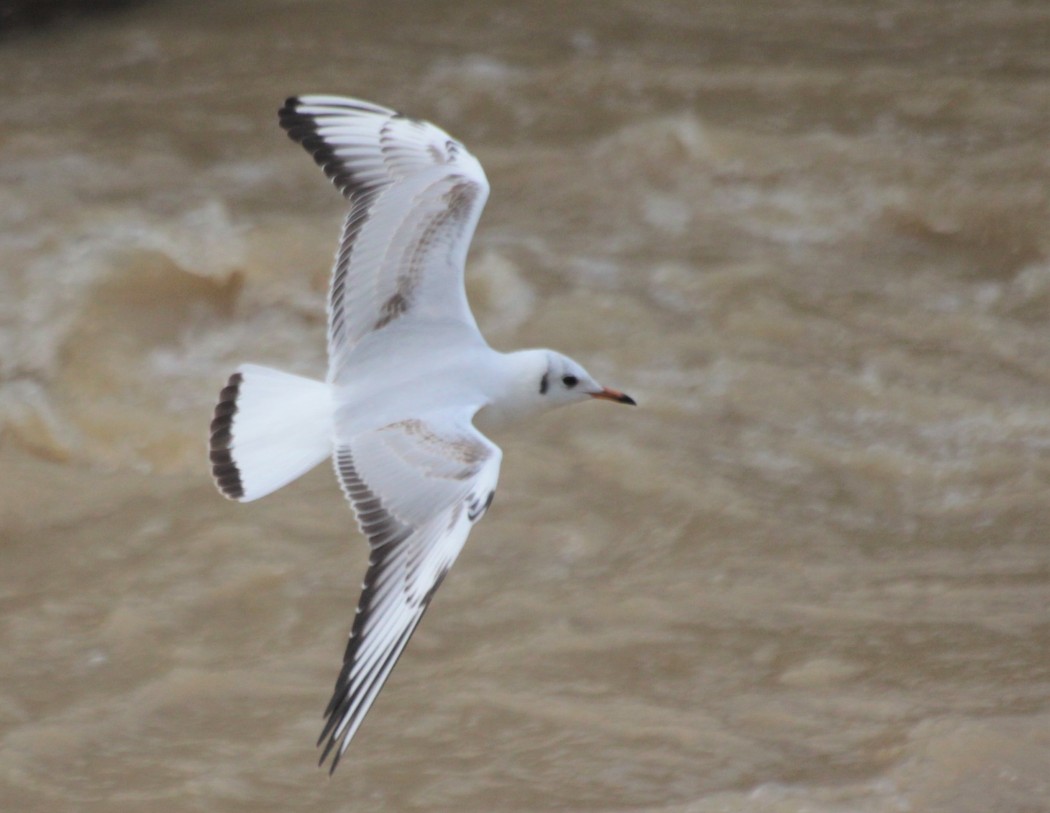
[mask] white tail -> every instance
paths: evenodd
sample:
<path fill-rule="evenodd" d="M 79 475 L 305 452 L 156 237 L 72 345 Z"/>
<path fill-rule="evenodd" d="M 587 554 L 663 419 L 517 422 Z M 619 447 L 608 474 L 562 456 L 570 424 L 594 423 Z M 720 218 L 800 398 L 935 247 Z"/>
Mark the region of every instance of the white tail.
<path fill-rule="evenodd" d="M 211 425 L 210 454 L 213 476 L 220 491 L 229 498 L 244 502 L 260 498 L 282 487 L 313 468 L 331 455 L 333 410 L 330 387 L 325 383 L 260 366 L 246 364 L 239 367 L 220 394 Z"/>

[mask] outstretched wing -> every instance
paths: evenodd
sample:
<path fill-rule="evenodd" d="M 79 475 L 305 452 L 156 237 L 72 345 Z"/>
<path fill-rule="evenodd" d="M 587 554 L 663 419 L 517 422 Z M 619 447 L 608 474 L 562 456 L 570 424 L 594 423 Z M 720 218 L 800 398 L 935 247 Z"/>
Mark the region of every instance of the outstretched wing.
<path fill-rule="evenodd" d="M 329 381 L 338 383 L 347 355 L 362 337 L 399 319 L 419 316 L 458 320 L 477 329 L 465 295 L 463 271 L 468 248 L 490 188 L 481 165 L 463 146 L 438 127 L 364 101 L 331 96 L 310 96 L 289 98 L 279 113 L 280 125 L 309 152 L 351 204 L 336 258 L 330 290 L 328 316 Z"/>
<path fill-rule="evenodd" d="M 471 528 L 487 510 L 496 487 L 502 451 L 474 428 L 465 409 L 462 414 L 441 413 L 400 421 L 349 439 L 337 439 L 335 458 L 339 479 L 372 550 L 344 660 L 317 745 L 327 740 L 320 762 L 333 752 L 332 772 L 422 617 L 436 589 L 462 549 Z"/>

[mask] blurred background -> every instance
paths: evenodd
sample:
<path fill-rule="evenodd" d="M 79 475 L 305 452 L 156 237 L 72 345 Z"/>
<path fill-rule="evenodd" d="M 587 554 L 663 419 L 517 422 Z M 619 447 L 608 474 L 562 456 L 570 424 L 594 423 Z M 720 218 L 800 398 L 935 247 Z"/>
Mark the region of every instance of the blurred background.
<path fill-rule="evenodd" d="M 719 0 L 456 2 L 313 0 L 154 1 L 91 13 L 0 4 L 0 809 L 15 811 L 735 811 L 1050 811 L 1050 103 L 1050 8 L 1044 2 L 961 0 L 952 3 Z M 640 402 L 636 411 L 589 405 L 551 415 L 505 438 L 501 489 L 332 780 L 316 769 L 314 747 L 352 617 L 367 551 L 327 466 L 262 502 L 236 506 L 214 492 L 204 447 L 215 397 L 232 368 L 244 360 L 324 376 L 324 295 L 345 203 L 275 121 L 284 96 L 315 92 L 357 95 L 439 123 L 479 156 L 494 188 L 468 263 L 469 296 L 494 347 L 555 346 Z"/>

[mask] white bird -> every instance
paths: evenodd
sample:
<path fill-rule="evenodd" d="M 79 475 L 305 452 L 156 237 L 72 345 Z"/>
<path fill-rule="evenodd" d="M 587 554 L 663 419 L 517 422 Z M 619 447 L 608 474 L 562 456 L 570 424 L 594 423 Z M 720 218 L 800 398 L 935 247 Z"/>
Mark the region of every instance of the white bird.
<path fill-rule="evenodd" d="M 629 395 L 601 386 L 573 359 L 543 348 L 501 354 L 487 345 L 468 306 L 464 282 L 465 257 L 490 188 L 480 163 L 458 142 L 436 126 L 361 100 L 314 95 L 288 99 L 278 116 L 282 127 L 309 152 L 350 203 L 334 265 L 328 300 L 328 373 L 323 383 L 257 365 L 241 364 L 221 392 L 211 425 L 210 458 L 216 485 L 226 497 L 247 503 L 284 486 L 331 456 L 341 485 L 372 550 L 343 662 L 317 746 L 326 741 L 320 764 L 335 750 L 329 772 L 333 771 L 421 619 L 433 595 L 460 552 L 471 529 L 491 505 L 498 478 L 502 451 L 473 425 L 495 427 L 565 404 L 596 399 L 634 405 Z"/>

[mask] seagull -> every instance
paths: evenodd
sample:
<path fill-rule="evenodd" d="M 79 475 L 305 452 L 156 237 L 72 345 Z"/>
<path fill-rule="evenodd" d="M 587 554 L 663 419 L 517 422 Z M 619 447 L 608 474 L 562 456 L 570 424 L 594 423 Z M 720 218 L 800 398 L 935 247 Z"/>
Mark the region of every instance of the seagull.
<path fill-rule="evenodd" d="M 348 642 L 317 746 L 324 744 L 319 766 L 331 755 L 330 775 L 335 769 L 475 525 L 492 505 L 503 452 L 478 427 L 491 431 L 559 406 L 595 400 L 635 405 L 631 396 L 599 384 L 578 362 L 547 348 L 501 353 L 487 345 L 469 308 L 464 283 L 465 257 L 490 189 L 481 164 L 464 146 L 435 125 L 362 100 L 324 95 L 289 97 L 279 112 L 279 125 L 310 154 L 350 204 L 334 263 L 327 304 L 328 374 L 323 382 L 252 364 L 239 365 L 221 391 L 210 428 L 210 464 L 217 488 L 229 499 L 245 503 L 269 495 L 331 457 L 339 483 L 370 546 L 370 556 Z"/>

